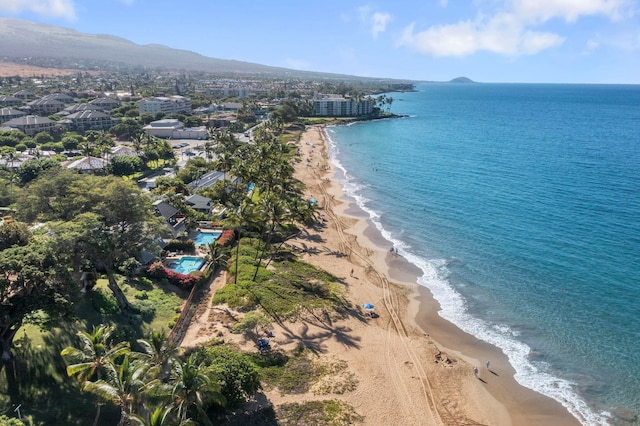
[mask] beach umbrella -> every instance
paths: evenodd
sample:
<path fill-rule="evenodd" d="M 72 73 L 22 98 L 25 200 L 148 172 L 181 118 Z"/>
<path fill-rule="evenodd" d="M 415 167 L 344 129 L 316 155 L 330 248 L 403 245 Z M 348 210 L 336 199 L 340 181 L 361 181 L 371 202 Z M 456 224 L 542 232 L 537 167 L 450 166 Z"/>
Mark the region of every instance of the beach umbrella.
<path fill-rule="evenodd" d="M 366 303 L 362 306 L 366 309 L 374 309 L 374 305 L 370 303 Z"/>

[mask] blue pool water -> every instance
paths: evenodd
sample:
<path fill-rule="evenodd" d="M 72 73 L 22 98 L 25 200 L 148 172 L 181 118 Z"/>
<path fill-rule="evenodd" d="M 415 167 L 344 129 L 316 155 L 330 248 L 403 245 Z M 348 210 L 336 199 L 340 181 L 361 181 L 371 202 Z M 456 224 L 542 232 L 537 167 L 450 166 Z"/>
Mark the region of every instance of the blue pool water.
<path fill-rule="evenodd" d="M 204 259 L 200 257 L 186 256 L 171 262 L 168 269 L 184 274 L 188 274 L 191 272 L 196 271 L 200 269 L 204 263 Z"/>
<path fill-rule="evenodd" d="M 215 231 L 200 231 L 194 240 L 194 244 L 197 246 L 204 246 L 214 242 L 221 234 L 221 232 Z"/>

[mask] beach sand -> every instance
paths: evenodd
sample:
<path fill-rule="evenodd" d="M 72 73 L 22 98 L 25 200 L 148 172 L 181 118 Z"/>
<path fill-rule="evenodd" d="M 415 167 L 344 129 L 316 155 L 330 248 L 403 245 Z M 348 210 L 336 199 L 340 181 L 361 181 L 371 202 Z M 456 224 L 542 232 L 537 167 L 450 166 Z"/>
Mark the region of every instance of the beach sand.
<path fill-rule="evenodd" d="M 400 256 L 390 253 L 389 244 L 356 205 L 345 197 L 329 160 L 328 149 L 321 126 L 310 126 L 302 136 L 299 146 L 301 162 L 297 165 L 295 176 L 306 184 L 306 196 L 316 198 L 325 222 L 321 228 L 307 230 L 307 234 L 291 243 L 302 251 L 305 260 L 343 279 L 346 293 L 361 314 L 335 321 L 329 328 L 305 329 L 303 334 L 293 333 L 290 343 L 282 336 L 282 345 L 287 346 L 306 336 L 319 336 L 315 345 L 323 356 L 344 360 L 359 381 L 356 390 L 336 396 L 355 407 L 356 411 L 365 417 L 364 424 L 392 425 L 578 425 L 578 421 L 556 401 L 521 386 L 513 379 L 514 371 L 500 350 L 462 331 L 437 315 L 439 307 L 429 291 L 416 284 L 419 270 Z M 364 303 L 373 303 L 379 318 L 365 318 L 366 310 L 361 308 Z M 473 374 L 474 366 L 479 367 L 478 379 Z M 490 370 L 485 366 L 488 359 L 491 363 Z"/>
<path fill-rule="evenodd" d="M 300 347 L 307 348 L 316 358 L 316 362 L 347 365 L 319 385 L 324 390 L 300 394 L 282 394 L 276 390 L 265 390 L 266 398 L 276 406 L 285 403 L 335 398 L 353 406 L 365 425 L 550 425 L 559 426 L 580 424 L 560 403 L 517 384 L 513 377 L 514 371 L 500 350 L 463 332 L 437 315 L 439 307 L 428 290 L 417 285 L 418 268 L 390 252 L 389 244 L 369 221 L 365 213 L 346 197 L 334 175 L 321 126 L 310 126 L 298 142 L 301 160 L 296 166 L 295 177 L 306 184 L 305 197 L 317 199 L 322 219 L 318 225 L 304 230 L 287 244 L 306 261 L 338 277 L 353 308 L 344 315 L 331 314 L 307 316 L 302 320 L 274 325 L 271 346 L 275 349 L 290 351 Z M 255 343 L 240 335 L 230 333 L 229 328 L 240 315 L 222 307 L 199 306 L 195 320 L 190 325 L 181 346 L 196 346 L 215 337 L 233 341 L 247 350 L 255 350 Z M 223 285 L 226 278 L 222 274 L 212 283 L 211 292 Z M 371 318 L 362 306 L 371 302 L 378 317 Z M 486 360 L 491 361 L 491 371 L 486 368 Z M 473 367 L 479 368 L 478 377 L 474 376 Z"/>

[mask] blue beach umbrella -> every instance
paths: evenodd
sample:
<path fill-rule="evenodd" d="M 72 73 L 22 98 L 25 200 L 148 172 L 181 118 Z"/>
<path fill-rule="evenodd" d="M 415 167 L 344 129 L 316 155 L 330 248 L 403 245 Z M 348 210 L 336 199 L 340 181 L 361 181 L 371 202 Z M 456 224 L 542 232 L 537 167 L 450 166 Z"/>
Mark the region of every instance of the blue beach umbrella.
<path fill-rule="evenodd" d="M 362 306 L 366 309 L 374 309 L 374 305 L 370 303 L 366 303 Z"/>

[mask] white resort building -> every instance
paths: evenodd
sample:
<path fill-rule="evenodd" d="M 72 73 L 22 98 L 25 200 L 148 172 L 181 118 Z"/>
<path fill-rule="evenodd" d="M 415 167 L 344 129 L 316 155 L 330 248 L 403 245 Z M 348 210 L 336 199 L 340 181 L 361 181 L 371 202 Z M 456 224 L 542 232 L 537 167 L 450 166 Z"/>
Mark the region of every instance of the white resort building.
<path fill-rule="evenodd" d="M 373 109 L 373 100 L 367 97 L 361 100 L 357 100 L 339 95 L 331 94 L 315 94 L 313 101 L 313 116 L 326 116 L 333 117 L 342 116 L 347 117 L 368 115 L 372 113 Z"/>
<path fill-rule="evenodd" d="M 163 97 L 158 97 L 144 98 L 138 102 L 139 109 L 139 113 L 142 114 L 146 113 L 153 114 L 160 112 L 167 114 L 178 113 L 191 113 L 191 103 L 190 99 L 175 95 L 177 96 Z"/>

